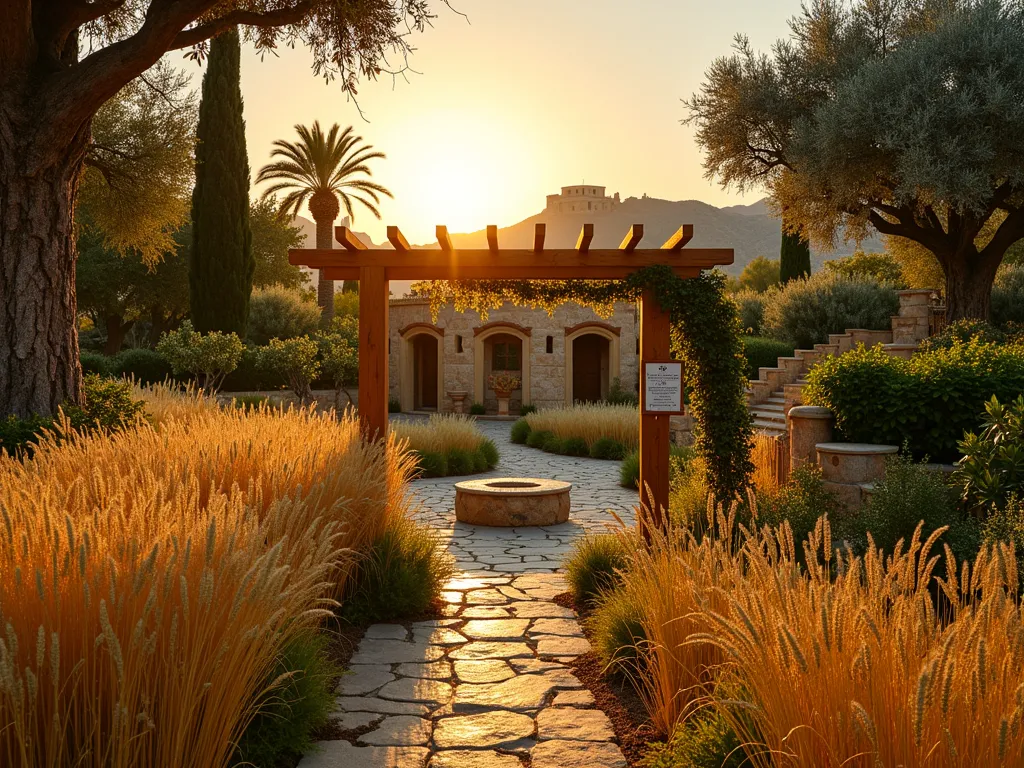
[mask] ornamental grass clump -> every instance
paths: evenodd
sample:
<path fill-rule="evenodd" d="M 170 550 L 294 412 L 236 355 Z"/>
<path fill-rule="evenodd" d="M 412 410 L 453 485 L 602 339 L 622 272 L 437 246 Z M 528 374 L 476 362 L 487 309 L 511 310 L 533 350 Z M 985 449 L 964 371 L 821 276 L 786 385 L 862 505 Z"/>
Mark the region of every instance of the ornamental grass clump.
<path fill-rule="evenodd" d="M 584 441 L 588 450 L 596 443 L 605 438 L 616 440 L 631 452 L 639 446 L 639 420 L 637 408 L 631 405 L 578 404 L 567 408 L 541 410 L 524 416 L 531 433 L 549 432 L 560 440 L 578 438 Z"/>
<path fill-rule="evenodd" d="M 394 421 L 389 430 L 396 440 L 402 441 L 415 459 L 423 476 L 440 476 L 466 474 L 485 471 L 492 468 L 497 464 L 500 457 L 495 445 L 478 427 L 475 420 L 461 414 L 432 414 L 428 421 Z"/>
<path fill-rule="evenodd" d="M 392 444 L 363 443 L 357 423 L 298 410 L 283 412 L 207 411 L 164 421 L 158 431 L 145 424 L 114 434 L 70 435 L 58 445 L 44 440 L 30 461 L 0 458 L 0 646 L 0 765 L 26 767 L 67 765 L 122 768 L 177 766 L 220 768 L 230 764 L 233 747 L 249 723 L 282 649 L 322 620 L 343 593 L 357 554 L 407 514 L 410 463 Z"/>

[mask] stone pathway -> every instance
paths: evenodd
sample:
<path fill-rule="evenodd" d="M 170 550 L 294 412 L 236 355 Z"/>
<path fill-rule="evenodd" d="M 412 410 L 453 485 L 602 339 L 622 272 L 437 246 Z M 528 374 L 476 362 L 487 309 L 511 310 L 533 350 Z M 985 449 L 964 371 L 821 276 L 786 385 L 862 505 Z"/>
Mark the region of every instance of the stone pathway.
<path fill-rule="evenodd" d="M 590 647 L 573 612 L 552 602 L 552 598 L 566 589 L 563 575 L 557 572 L 573 541 L 586 531 L 616 522 L 609 509 L 631 525 L 636 494 L 617 486 L 618 463 L 552 455 L 509 443 L 509 422 L 479 422 L 482 429 L 496 442 L 502 455 L 501 464 L 487 476 L 529 476 L 566 480 L 573 483 L 571 521 L 554 527 L 513 529 L 467 526 L 454 520 L 454 478 L 424 479 L 413 484 L 421 505 L 419 520 L 431 526 L 456 559 L 460 573 L 445 587 L 446 618 L 404 625 L 380 624 L 369 627 L 339 685 L 336 718 L 343 730 L 360 734 L 351 740 L 323 741 L 299 763 L 302 768 L 520 768 L 526 759 L 533 768 L 625 768 L 626 763 L 616 743 L 611 723 L 566 665 Z"/>

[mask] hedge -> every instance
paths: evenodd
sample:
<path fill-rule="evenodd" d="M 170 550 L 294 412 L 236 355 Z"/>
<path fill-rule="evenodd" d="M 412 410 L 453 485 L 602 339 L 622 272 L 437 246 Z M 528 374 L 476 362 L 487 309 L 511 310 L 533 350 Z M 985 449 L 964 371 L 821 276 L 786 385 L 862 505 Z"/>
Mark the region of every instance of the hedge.
<path fill-rule="evenodd" d="M 747 364 L 747 378 L 752 379 L 758 378 L 759 373 L 758 369 L 762 367 L 777 367 L 777 358 L 793 356 L 796 347 L 792 343 L 758 336 L 743 336 L 744 354 Z"/>
<path fill-rule="evenodd" d="M 986 344 L 976 340 L 967 343 L 955 342 L 951 347 L 918 353 L 908 360 L 887 355 L 879 346 L 869 349 L 860 347 L 840 356 L 825 358 L 811 370 L 804 396 L 806 404 L 826 407 L 835 414 L 837 430 L 842 438 L 851 442 L 906 445 L 915 457 L 929 456 L 932 460 L 949 461 L 958 458 L 957 443 L 968 430 L 977 431 L 984 415 L 985 403 L 993 396 L 1007 402 L 1024 391 L 1024 344 Z"/>

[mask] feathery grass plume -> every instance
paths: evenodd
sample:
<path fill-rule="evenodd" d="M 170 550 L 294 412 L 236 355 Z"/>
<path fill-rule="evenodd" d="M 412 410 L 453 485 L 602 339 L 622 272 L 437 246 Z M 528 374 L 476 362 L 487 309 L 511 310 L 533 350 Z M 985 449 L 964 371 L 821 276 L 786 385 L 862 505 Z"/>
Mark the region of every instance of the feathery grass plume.
<path fill-rule="evenodd" d="M 143 385 L 131 380 L 133 396 L 144 401 L 147 419 L 158 428 L 169 420 L 185 418 L 220 409 L 216 398 L 207 395 L 191 381 L 184 385 L 178 385 L 167 382 Z"/>
<path fill-rule="evenodd" d="M 618 441 L 630 452 L 639 446 L 639 421 L 637 407 L 630 405 L 593 404 L 579 404 L 564 408 L 539 410 L 524 417 L 533 433 L 550 432 L 560 440 L 580 438 L 586 443 L 588 450 L 601 439 L 610 438 Z"/>
<path fill-rule="evenodd" d="M 0 457 L 0 628 L 0 765 L 27 768 L 73 765 L 98 768 L 185 766 L 223 768 L 229 764 L 234 744 L 253 715 L 260 691 L 282 648 L 298 633 L 319 622 L 343 590 L 356 553 L 407 512 L 410 463 L 393 444 L 364 444 L 356 422 L 299 410 L 273 413 L 203 409 L 165 420 L 158 431 L 147 425 L 111 435 L 71 435 L 59 444 L 45 441 L 29 462 Z"/>
<path fill-rule="evenodd" d="M 453 449 L 469 452 L 477 451 L 486 437 L 477 426 L 476 421 L 462 414 L 432 414 L 427 421 L 395 421 L 390 424 L 389 430 L 397 439 L 407 441 L 409 450 L 424 452 L 446 453 Z"/>
<path fill-rule="evenodd" d="M 702 610 L 709 629 L 699 639 L 717 644 L 730 658 L 719 679 L 743 692 L 748 704 L 740 718 L 723 700 L 720 708 L 746 743 L 753 766 L 775 766 L 773 755 L 786 754 L 786 765 L 805 767 L 849 765 L 851 759 L 865 759 L 869 765 L 968 766 L 1020 765 L 1024 757 L 1024 732 L 1018 698 L 1024 678 L 1019 662 L 1024 633 L 1016 583 L 1006 577 L 1016 568 L 1011 547 L 991 547 L 979 553 L 970 577 L 973 589 L 963 592 L 946 583 L 944 590 L 951 603 L 948 616 L 937 613 L 929 587 L 938 558 L 931 555 L 939 535 L 921 541 L 921 528 L 889 560 L 873 545 L 861 559 L 847 552 L 833 570 L 824 559 L 828 539 L 821 523 L 808 540 L 807 552 L 815 556 L 805 572 L 799 572 L 786 527 L 751 533 L 738 553 L 728 588 L 731 598 L 726 611 Z"/>

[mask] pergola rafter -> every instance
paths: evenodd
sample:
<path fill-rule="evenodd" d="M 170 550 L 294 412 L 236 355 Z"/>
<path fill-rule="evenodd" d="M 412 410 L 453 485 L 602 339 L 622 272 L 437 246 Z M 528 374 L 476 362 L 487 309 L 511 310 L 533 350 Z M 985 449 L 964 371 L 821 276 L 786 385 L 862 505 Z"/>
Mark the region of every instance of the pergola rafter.
<path fill-rule="evenodd" d="M 647 266 L 667 265 L 681 278 L 697 277 L 702 269 L 733 263 L 733 249 L 684 249 L 693 236 L 693 225 L 684 225 L 658 249 L 638 248 L 643 236 L 643 224 L 634 224 L 617 249 L 592 249 L 594 224 L 583 224 L 575 248 L 546 249 L 544 223 L 535 224 L 533 249 L 500 249 L 497 225 L 486 227 L 487 249 L 456 249 L 445 226 L 436 227 L 437 249 L 413 249 L 397 226 L 386 228 L 391 249 L 369 249 L 348 227 L 336 227 L 335 234 L 343 249 L 293 249 L 288 252 L 290 263 L 320 270 L 326 280 L 360 280 L 359 351 L 359 416 L 364 433 L 370 438 L 383 439 L 387 429 L 388 371 L 387 367 L 389 282 L 393 280 L 498 280 L 619 280 Z M 654 519 L 641 523 L 659 526 L 668 503 L 669 415 L 645 412 L 645 394 L 641 385 L 640 449 L 641 459 L 640 480 Z M 670 359 L 670 318 L 648 291 L 641 300 L 641 372 L 645 362 Z"/>

